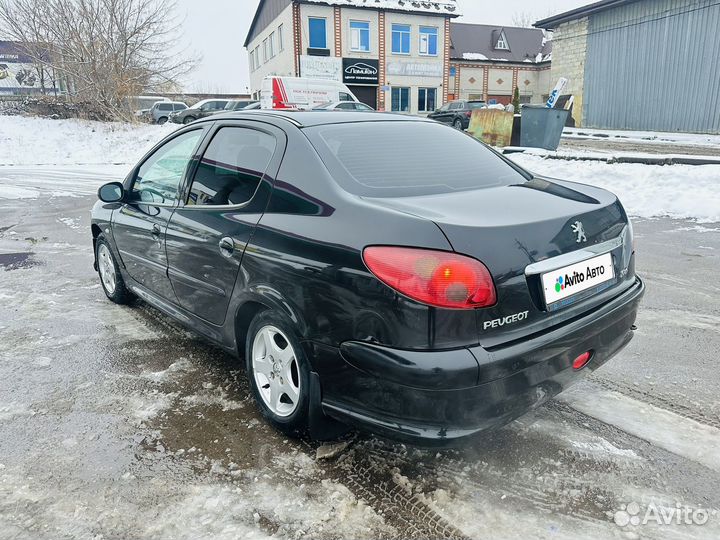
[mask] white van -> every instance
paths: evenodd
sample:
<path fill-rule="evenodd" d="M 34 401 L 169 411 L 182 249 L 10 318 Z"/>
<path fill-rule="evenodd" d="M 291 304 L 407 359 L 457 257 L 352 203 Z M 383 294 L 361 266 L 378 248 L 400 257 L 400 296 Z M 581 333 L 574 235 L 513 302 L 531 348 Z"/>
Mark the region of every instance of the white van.
<path fill-rule="evenodd" d="M 260 102 L 262 109 L 299 109 L 308 110 L 327 102 L 346 101 L 359 101 L 353 93 L 342 83 L 330 80 L 290 77 L 270 76 L 263 79 Z"/>

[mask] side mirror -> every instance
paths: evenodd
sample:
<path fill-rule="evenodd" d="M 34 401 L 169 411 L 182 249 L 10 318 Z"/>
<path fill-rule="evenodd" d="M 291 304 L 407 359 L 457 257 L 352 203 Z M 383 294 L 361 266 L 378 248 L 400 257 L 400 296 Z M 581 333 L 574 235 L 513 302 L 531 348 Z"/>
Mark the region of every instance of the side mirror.
<path fill-rule="evenodd" d="M 123 183 L 118 182 L 111 182 L 106 184 L 105 184 L 98 189 L 98 197 L 102 202 L 111 203 L 119 202 L 123 199 L 124 191 Z"/>

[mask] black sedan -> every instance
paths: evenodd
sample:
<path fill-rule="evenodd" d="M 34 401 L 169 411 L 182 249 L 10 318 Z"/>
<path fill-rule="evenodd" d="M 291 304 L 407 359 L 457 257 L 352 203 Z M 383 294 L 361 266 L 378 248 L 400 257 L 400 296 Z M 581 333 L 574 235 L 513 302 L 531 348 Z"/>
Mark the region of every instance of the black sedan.
<path fill-rule="evenodd" d="M 448 102 L 440 108 L 428 115 L 429 118 L 452 126 L 459 130 L 467 130 L 469 126 L 473 110 L 487 108 L 485 101 L 477 101 L 471 100 L 467 101 L 461 100 Z"/>
<path fill-rule="evenodd" d="M 630 341 L 644 285 L 635 273 L 632 227 L 616 196 L 599 188 L 533 176 L 468 135 L 431 121 L 389 114 L 253 111 L 214 116 L 179 129 L 151 150 L 122 182 L 103 185 L 91 217 L 96 269 L 107 297 L 121 304 L 138 297 L 244 359 L 253 393 L 264 416 L 278 428 L 294 434 L 308 431 L 315 438 L 333 437 L 348 424 L 396 438 L 441 444 L 507 423 L 535 407 L 608 361 Z"/>

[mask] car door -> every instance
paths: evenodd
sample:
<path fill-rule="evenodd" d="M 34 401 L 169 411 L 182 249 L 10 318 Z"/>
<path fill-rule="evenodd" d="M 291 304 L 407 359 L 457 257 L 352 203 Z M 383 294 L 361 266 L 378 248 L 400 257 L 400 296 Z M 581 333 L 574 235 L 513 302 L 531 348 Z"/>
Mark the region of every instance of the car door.
<path fill-rule="evenodd" d="M 175 303 L 175 296 L 167 275 L 167 260 L 165 248 L 165 233 L 169 219 L 179 200 L 179 194 L 184 176 L 206 131 L 200 127 L 183 131 L 152 152 L 129 176 L 125 186 L 127 194 L 121 208 L 113 213 L 112 222 L 113 237 L 123 264 L 131 278 L 151 292 Z"/>
<path fill-rule="evenodd" d="M 204 320 L 220 326 L 224 321 L 246 246 L 267 204 L 272 180 L 279 167 L 286 142 L 286 136 L 280 129 L 257 122 L 226 121 L 217 123 L 207 142 L 195 170 L 184 191 L 183 202 L 174 212 L 168 226 L 166 247 L 169 267 L 169 276 L 181 306 Z"/>
<path fill-rule="evenodd" d="M 444 123 L 450 123 L 450 115 L 449 111 L 451 106 L 454 103 L 448 103 L 444 105 L 437 111 L 427 116 L 432 119 Z"/>

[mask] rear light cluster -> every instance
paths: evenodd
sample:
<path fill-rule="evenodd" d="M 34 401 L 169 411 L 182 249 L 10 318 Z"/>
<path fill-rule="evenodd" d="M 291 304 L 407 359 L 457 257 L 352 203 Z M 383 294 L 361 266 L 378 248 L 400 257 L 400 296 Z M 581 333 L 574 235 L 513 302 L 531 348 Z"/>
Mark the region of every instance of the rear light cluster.
<path fill-rule="evenodd" d="M 393 289 L 416 301 L 433 306 L 446 308 L 465 309 L 488 307 L 496 304 L 496 290 L 491 276 L 486 266 L 478 260 L 465 256 L 447 252 L 424 249 L 384 246 L 365 247 L 363 258 L 368 269 L 381 281 Z"/>

